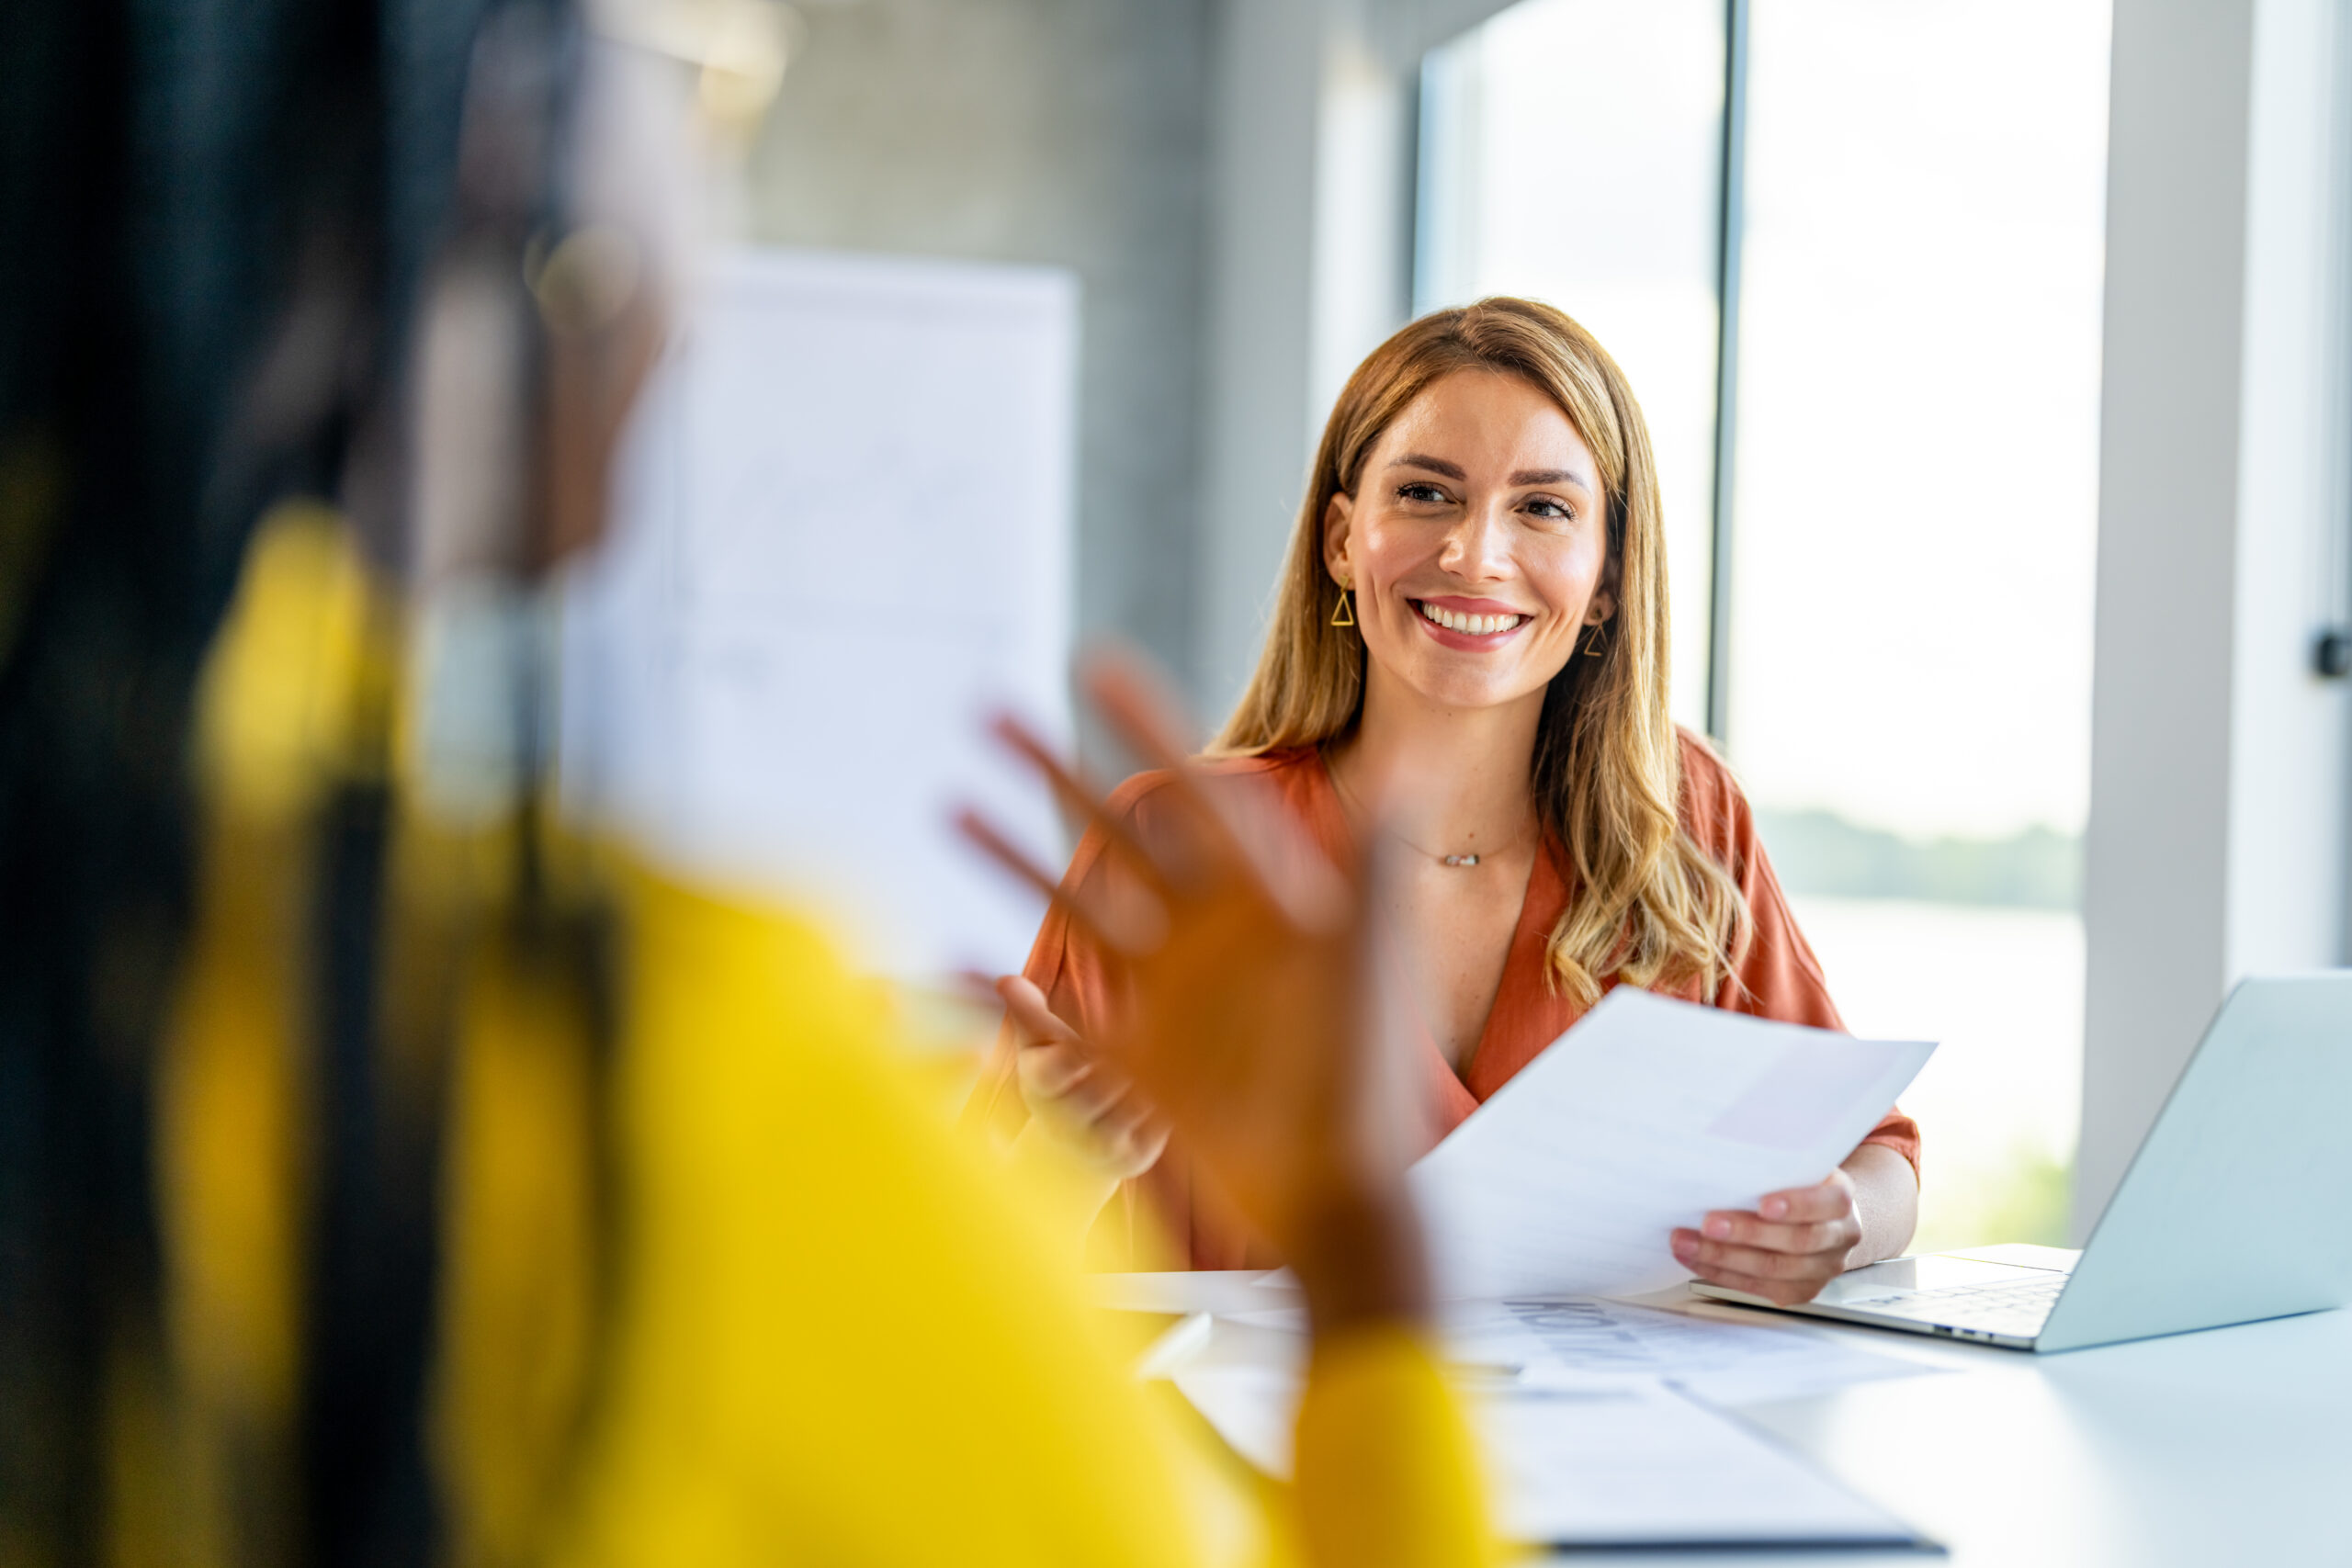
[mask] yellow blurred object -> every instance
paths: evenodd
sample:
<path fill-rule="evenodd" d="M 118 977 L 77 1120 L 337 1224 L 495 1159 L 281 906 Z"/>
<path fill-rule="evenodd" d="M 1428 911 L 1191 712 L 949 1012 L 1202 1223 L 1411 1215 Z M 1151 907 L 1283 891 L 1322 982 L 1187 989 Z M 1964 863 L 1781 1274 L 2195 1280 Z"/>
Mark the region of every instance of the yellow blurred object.
<path fill-rule="evenodd" d="M 387 678 L 389 645 L 369 646 L 371 629 L 379 635 L 390 610 L 377 596 L 338 514 L 315 502 L 293 502 L 277 507 L 259 524 L 248 551 L 236 598 L 208 660 L 198 688 L 197 743 L 200 791 L 211 809 L 244 822 L 283 824 L 314 806 L 339 773 L 359 760 L 367 699 Z"/>
<path fill-rule="evenodd" d="M 299 1528 L 297 1423 L 311 1190 L 321 814 L 335 790 L 366 781 L 413 800 L 414 739 L 401 721 L 400 617 L 370 580 L 338 514 L 314 503 L 288 503 L 256 528 L 236 596 L 200 678 L 195 750 L 204 818 L 197 914 L 169 1037 L 158 1064 L 157 1168 L 186 1502 L 180 1552 L 191 1563 L 233 1563 L 283 1549 Z M 393 818 L 377 964 L 382 1009 L 373 1068 L 384 1114 L 427 1122 L 445 1117 L 443 1264 L 432 1420 L 450 1556 L 459 1565 L 527 1560 L 575 1445 L 594 1346 L 596 1188 L 589 956 L 567 950 L 560 919 L 525 919 L 516 871 L 524 823 L 509 818 L 452 829 L 410 809 Z M 534 887 L 534 915 L 580 907 L 582 878 Z M 570 868 L 552 841 L 537 863 Z"/>
<path fill-rule="evenodd" d="M 963 1035 L 971 1021 L 900 1018 L 884 984 L 852 976 L 811 922 L 629 871 L 610 881 L 526 793 L 500 818 L 436 823 L 415 807 L 395 689 L 400 619 L 378 598 L 332 513 L 288 506 L 266 520 L 203 682 L 198 736 L 206 819 L 197 921 L 159 1077 L 158 1191 L 165 1229 L 171 1379 L 133 1355 L 116 1369 L 117 1560 L 198 1564 L 291 1561 L 300 1536 L 298 1454 L 319 819 L 337 791 L 369 779 L 403 802 L 384 848 L 372 1067 L 381 1116 L 441 1119 L 441 1267 L 429 1438 L 448 1560 L 460 1568 L 856 1562 L 992 1565 L 1304 1562 L 1426 1568 L 1491 1561 L 1472 1445 L 1429 1345 L 1401 1329 L 1363 1329 L 1319 1347 L 1300 1425 L 1295 1487 L 1261 1485 L 1128 1375 L 1135 1347 L 1086 1302 L 1059 1205 L 952 1125 L 944 1053 L 903 1053 L 900 1039 Z"/>
<path fill-rule="evenodd" d="M 337 515 L 314 502 L 281 505 L 256 527 L 236 596 L 201 675 L 194 725 L 201 830 L 195 921 L 156 1074 L 157 1201 L 164 1230 L 166 1321 L 186 1487 L 177 1550 L 188 1562 L 249 1561 L 262 1536 L 290 1531 L 303 1232 L 308 1218 L 305 1134 L 315 811 L 335 781 L 371 760 L 363 732 L 367 702 L 384 688 L 390 610 L 374 593 Z"/>
<path fill-rule="evenodd" d="M 593 1032 L 578 969 L 565 963 L 559 933 L 539 940 L 511 920 L 494 921 L 480 943 L 458 1017 L 447 1127 L 440 1355 L 434 1426 L 454 1562 L 467 1568 L 532 1562 L 577 1445 L 595 1334 L 597 1201 Z"/>
<path fill-rule="evenodd" d="M 292 1407 L 303 1161 L 300 1121 L 307 1075 L 301 1057 L 305 891 L 293 837 L 221 826 L 206 841 L 197 923 L 175 1018 L 159 1063 L 159 1197 L 166 1230 L 170 1320 L 182 1375 L 205 1401 L 250 1419 L 283 1422 Z"/>
<path fill-rule="evenodd" d="M 1374 1329 L 1323 1348 L 1302 1427 L 1295 1521 L 1274 1517 L 1237 1541 L 1213 1542 L 1208 1523 L 1250 1500 L 1204 1496 L 1227 1476 L 1129 1377 L 1102 1315 L 1088 1310 L 1067 1238 L 1035 1218 L 1000 1164 L 953 1131 L 933 1095 L 896 1055 L 880 988 L 847 976 L 814 926 L 637 875 L 627 885 L 625 1000 L 615 1088 L 628 1230 L 609 1367 L 560 1561 L 583 1568 L 673 1562 L 717 1567 L 782 1562 L 1167 1564 L 1288 1560 L 1296 1543 L 1347 1542 L 1351 1564 L 1469 1564 L 1491 1560 L 1471 1443 L 1429 1348 L 1416 1335 Z"/>

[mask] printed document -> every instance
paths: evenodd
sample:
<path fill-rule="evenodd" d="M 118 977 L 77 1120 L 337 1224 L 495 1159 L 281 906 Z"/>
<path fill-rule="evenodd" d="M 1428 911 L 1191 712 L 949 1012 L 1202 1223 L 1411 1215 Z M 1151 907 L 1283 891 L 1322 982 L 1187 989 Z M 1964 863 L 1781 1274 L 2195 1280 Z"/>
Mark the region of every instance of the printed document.
<path fill-rule="evenodd" d="M 1710 1404 L 1726 1405 L 1807 1396 L 1860 1382 L 1932 1374 L 1946 1370 L 1943 1365 L 1870 1349 L 1789 1325 L 1732 1322 L 1584 1295 L 1446 1303 L 1439 1316 L 1446 1358 L 1459 1367 L 1516 1374 L 1522 1387 L 1584 1387 L 1607 1379 L 1658 1380 Z M 1295 1308 L 1240 1311 L 1212 1307 L 1227 1321 L 1302 1334 L 1308 1328 L 1305 1312 Z"/>
<path fill-rule="evenodd" d="M 1442 1318 L 1449 1356 L 1478 1365 L 1518 1366 L 1528 1387 L 1610 1376 L 1657 1378 L 1710 1404 L 1726 1405 L 1808 1396 L 1856 1382 L 1939 1373 L 1945 1366 L 1871 1350 L 1792 1326 L 1729 1322 L 1589 1296 L 1453 1303 Z"/>
<path fill-rule="evenodd" d="M 1932 1043 L 1876 1042 L 1662 998 L 1622 985 L 1484 1104 L 1413 1169 L 1412 1180 L 1427 1223 L 1440 1293 L 1455 1298 L 1641 1293 L 1689 1277 L 1668 1248 L 1671 1230 L 1697 1226 L 1710 1210 L 1751 1208 L 1768 1192 L 1818 1182 L 1840 1163 L 1893 1104 L 1933 1053 Z"/>

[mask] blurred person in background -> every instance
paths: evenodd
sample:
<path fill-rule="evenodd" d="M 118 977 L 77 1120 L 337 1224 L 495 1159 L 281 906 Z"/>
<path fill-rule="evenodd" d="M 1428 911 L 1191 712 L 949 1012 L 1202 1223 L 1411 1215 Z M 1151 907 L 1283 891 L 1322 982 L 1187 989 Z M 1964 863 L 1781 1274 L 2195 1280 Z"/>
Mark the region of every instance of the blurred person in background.
<path fill-rule="evenodd" d="M 1361 870 L 1195 787 L 1170 721 L 1132 678 L 1096 682 L 1105 713 L 1172 781 L 1154 845 L 1102 831 L 1144 899 L 1059 901 L 1138 1001 L 1096 1047 L 1148 1091 L 1254 1226 L 1295 1261 L 1317 1332 L 1291 1488 L 1254 1493 L 1149 1402 L 1012 1177 L 956 1140 L 894 1063 L 879 990 L 844 970 L 812 919 L 684 886 L 564 829 L 548 808 L 546 576 L 602 530 L 605 467 L 686 276 L 653 186 L 678 179 L 674 80 L 554 0 L 334 7 L 19 6 L 0 22 L 8 158 L 0 201 L 0 1556 L 14 1564 L 887 1562 L 1469 1563 L 1491 1555 L 1473 1455 L 1430 1348 L 1418 1241 L 1401 1191 L 1406 1110 L 1366 984 Z M 1030 741 L 1067 798 L 1100 809 Z"/>
<path fill-rule="evenodd" d="M 1386 911 L 1414 976 L 1425 1152 L 1619 984 L 1793 1023 L 1842 1028 L 1821 970 L 1787 906 L 1737 783 L 1705 741 L 1670 723 L 1666 553 L 1657 478 L 1639 403 L 1615 363 L 1582 327 L 1549 305 L 1498 297 L 1413 321 L 1368 356 L 1340 394 L 1316 457 L 1260 666 L 1204 764 L 1222 789 L 1275 796 L 1326 853 L 1344 860 L 1373 825 L 1367 807 L 1408 765 L 1419 774 L 1412 807 L 1396 823 L 1401 866 Z M 1092 1256 L 1115 1267 L 1270 1268 L 1283 1259 L 1195 1171 L 1148 1094 L 1095 1063 L 1086 1042 L 1125 1027 L 1118 976 L 1086 931 L 1056 913 L 1047 917 L 1022 976 L 1002 982 L 1008 1019 L 968 1112 L 1024 1162 L 1069 1168 L 1093 1183 L 1090 1217 L 1124 1182 L 1125 1199 L 1098 1221 Z M 1836 1273 L 1901 1253 L 1917 1221 L 1918 1129 L 1896 1109 L 1819 1185 L 1761 1196 L 1756 1212 L 1718 1212 L 1669 1242 L 1697 1276 L 1787 1303 L 1810 1299 Z M 1076 849 L 1063 887 L 1117 900 L 1125 873 L 1098 829 Z M 1113 797 L 1124 832 L 1151 841 L 1168 781 L 1147 773 Z"/>

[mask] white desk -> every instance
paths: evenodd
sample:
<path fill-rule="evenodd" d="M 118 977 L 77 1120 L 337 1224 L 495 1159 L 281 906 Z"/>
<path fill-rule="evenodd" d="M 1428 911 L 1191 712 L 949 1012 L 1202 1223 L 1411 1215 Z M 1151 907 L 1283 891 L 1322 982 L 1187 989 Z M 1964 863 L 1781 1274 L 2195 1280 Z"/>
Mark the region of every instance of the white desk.
<path fill-rule="evenodd" d="M 1949 1549 L 1954 1568 L 2140 1568 L 2352 1564 L 2352 1309 L 2046 1357 L 1837 1325 L 1704 1303 L 1678 1291 L 1641 1299 L 1708 1316 L 1794 1326 L 1801 1332 L 1859 1337 L 1872 1348 L 1934 1359 L 1955 1372 L 1860 1384 L 1827 1395 L 1735 1409 Z M 1766 1554 L 1776 1568 L 1872 1568 L 1932 1561 L 1916 1554 L 1840 1551 Z M 1756 1552 L 1575 1553 L 1576 1561 L 1665 1566 L 1754 1561 Z"/>

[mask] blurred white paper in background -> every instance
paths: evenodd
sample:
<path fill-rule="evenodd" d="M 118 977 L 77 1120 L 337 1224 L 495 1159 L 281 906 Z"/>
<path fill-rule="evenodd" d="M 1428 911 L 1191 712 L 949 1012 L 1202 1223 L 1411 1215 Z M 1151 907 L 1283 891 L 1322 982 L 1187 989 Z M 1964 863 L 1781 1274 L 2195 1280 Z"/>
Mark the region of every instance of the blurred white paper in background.
<path fill-rule="evenodd" d="M 1078 286 L 1067 272 L 767 249 L 719 258 L 640 403 L 614 481 L 615 537 L 571 583 L 565 605 L 560 758 L 567 809 L 617 824 L 659 862 L 736 889 L 811 902 L 846 922 L 870 962 L 903 978 L 935 979 L 959 967 L 1017 968 L 1035 932 L 1038 906 L 964 846 L 948 824 L 956 802 L 976 802 L 1049 859 L 1064 840 L 1048 799 L 1012 770 L 980 730 L 989 710 L 1010 705 L 1056 737 L 1068 735 Z"/>

